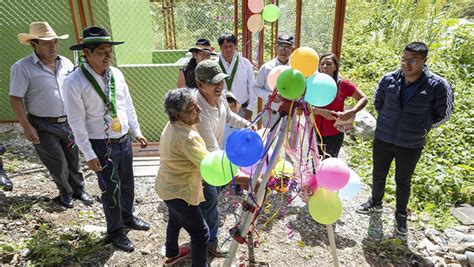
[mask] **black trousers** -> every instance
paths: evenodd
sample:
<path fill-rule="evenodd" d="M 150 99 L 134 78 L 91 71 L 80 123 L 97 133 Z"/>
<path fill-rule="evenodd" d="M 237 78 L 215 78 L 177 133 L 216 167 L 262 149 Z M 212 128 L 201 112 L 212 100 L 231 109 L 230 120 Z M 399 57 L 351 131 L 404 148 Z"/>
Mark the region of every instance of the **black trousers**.
<path fill-rule="evenodd" d="M 132 156 L 132 147 L 130 137 L 128 137 L 124 142 L 108 144 L 106 140 L 90 140 L 92 147 L 98 158 L 103 169 L 97 173 L 99 186 L 102 192 L 101 199 L 107 225 L 107 233 L 111 234 L 122 233 L 124 222 L 130 222 L 133 218 L 134 188 L 133 159 Z"/>
<path fill-rule="evenodd" d="M 322 136 L 322 141 L 319 136 L 320 135 L 317 135 L 318 147 L 319 154 L 324 156 L 324 159 L 330 157 L 327 155 L 328 154 L 332 157 L 338 157 L 338 154 L 342 146 L 344 138 L 344 133 L 340 133 L 333 136 Z M 321 144 L 320 146 L 321 143 L 323 147 L 323 151 L 321 150 Z M 324 151 L 326 153 L 325 155 L 323 152 Z"/>
<path fill-rule="evenodd" d="M 396 209 L 398 213 L 405 215 L 407 214 L 407 207 L 411 190 L 411 179 L 422 151 L 423 147 L 419 148 L 406 148 L 382 141 L 378 139 L 374 139 L 373 146 L 373 175 L 372 202 L 376 205 L 381 205 L 385 191 L 386 179 L 393 159 L 395 159 L 395 171 L 396 193 Z"/>
<path fill-rule="evenodd" d="M 186 201 L 179 199 L 164 200 L 168 208 L 169 212 L 169 218 L 167 228 L 166 245 L 166 257 L 176 257 L 179 253 L 179 246 L 178 242 L 180 229 L 184 228 L 188 233 L 191 239 L 191 244 L 192 266 L 207 266 L 207 248 L 209 240 L 209 229 L 204 219 L 201 209 L 197 206 L 189 205 Z"/>
<path fill-rule="evenodd" d="M 29 121 L 36 130 L 40 140 L 40 144 L 34 144 L 35 149 L 40 159 L 48 170 L 61 195 L 70 195 L 74 193 L 79 194 L 84 190 L 84 178 L 80 168 L 79 150 L 73 143 L 73 136 L 69 126 L 66 122 L 60 123 L 52 123 L 44 121 L 38 118 L 29 117 Z"/>

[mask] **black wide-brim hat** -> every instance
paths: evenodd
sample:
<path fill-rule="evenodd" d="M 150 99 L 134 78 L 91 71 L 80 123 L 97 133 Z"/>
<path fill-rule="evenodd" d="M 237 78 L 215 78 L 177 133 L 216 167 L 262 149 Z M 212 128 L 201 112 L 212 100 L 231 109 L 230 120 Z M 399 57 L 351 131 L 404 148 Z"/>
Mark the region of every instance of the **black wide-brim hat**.
<path fill-rule="evenodd" d="M 82 50 L 86 45 L 95 44 L 104 44 L 117 45 L 125 43 L 123 42 L 112 41 L 112 36 L 108 33 L 106 29 L 96 26 L 91 26 L 93 27 L 88 27 L 83 30 L 83 39 L 81 43 L 74 45 L 69 48 L 71 50 Z"/>

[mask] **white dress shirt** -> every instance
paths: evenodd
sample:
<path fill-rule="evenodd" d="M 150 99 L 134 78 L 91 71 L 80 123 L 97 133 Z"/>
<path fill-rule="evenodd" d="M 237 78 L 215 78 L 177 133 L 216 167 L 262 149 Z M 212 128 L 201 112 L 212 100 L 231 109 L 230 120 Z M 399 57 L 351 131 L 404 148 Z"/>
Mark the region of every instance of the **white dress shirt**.
<path fill-rule="evenodd" d="M 282 64 L 278 59 L 279 58 L 275 58 L 262 65 L 257 75 L 256 80 L 254 87 L 254 91 L 257 96 L 261 98 L 262 98 L 263 102 L 266 103 L 268 99 L 268 98 L 273 92 L 274 88 L 269 88 L 267 81 L 267 77 L 270 71 L 274 68 L 278 66 L 283 65 L 289 66 L 289 59 L 286 64 Z"/>
<path fill-rule="evenodd" d="M 139 125 L 135 109 L 126 83 L 122 72 L 118 69 L 114 67 L 110 67 L 115 79 L 116 105 L 117 115 L 120 121 L 122 127 L 120 132 L 114 132 L 111 127 L 112 121 L 110 114 L 106 114 L 106 108 L 103 101 L 79 67 L 70 74 L 64 83 L 65 101 L 69 124 L 74 134 L 76 144 L 84 155 L 87 161 L 98 157 L 93 150 L 89 139 L 96 139 L 119 138 L 126 134 L 131 130 L 135 136 L 142 136 Z M 97 74 L 87 63 L 84 63 L 85 68 L 92 74 L 105 94 L 107 89 L 106 78 Z"/>
<path fill-rule="evenodd" d="M 253 66 L 247 58 L 243 57 L 236 52 L 233 57 L 230 64 L 227 62 L 221 54 L 219 59 L 224 67 L 227 74 L 231 75 L 233 69 L 238 56 L 239 60 L 235 76 L 232 85 L 231 90 L 240 104 L 248 103 L 247 109 L 253 111 L 256 104 L 257 100 L 255 93 L 253 89 L 255 81 L 253 70 Z M 224 83 L 224 89 L 226 93 L 228 89 L 226 83 Z"/>
<path fill-rule="evenodd" d="M 218 101 L 218 107 L 212 107 L 199 92 L 197 95 L 198 106 L 202 109 L 200 117 L 201 121 L 195 126 L 206 143 L 206 149 L 210 152 L 223 148 L 222 147 L 224 137 L 225 125 L 227 123 L 238 128 L 243 128 L 249 126 L 249 122 L 231 111 L 226 100 L 222 94 Z"/>
<path fill-rule="evenodd" d="M 70 60 L 62 56 L 58 56 L 56 60 L 56 73 L 52 71 L 49 67 L 42 63 L 34 51 L 32 54 L 18 61 L 11 67 L 10 84 L 10 96 L 23 98 L 25 103 L 26 111 L 30 114 L 41 117 L 60 117 L 66 115 L 66 111 L 64 106 L 63 87 L 63 83 L 67 75 L 72 71 L 74 67 Z"/>

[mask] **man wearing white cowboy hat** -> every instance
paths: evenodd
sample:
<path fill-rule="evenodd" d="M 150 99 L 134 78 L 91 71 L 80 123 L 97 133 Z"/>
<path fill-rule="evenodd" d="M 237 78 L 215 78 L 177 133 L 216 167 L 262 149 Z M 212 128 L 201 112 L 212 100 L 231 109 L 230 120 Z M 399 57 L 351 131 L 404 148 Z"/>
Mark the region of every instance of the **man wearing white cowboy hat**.
<path fill-rule="evenodd" d="M 106 219 L 108 236 L 115 246 L 130 253 L 135 247 L 125 234 L 124 225 L 137 230 L 148 230 L 150 225 L 133 215 L 134 191 L 134 181 L 131 139 L 128 134 L 130 130 L 143 147 L 147 146 L 147 141 L 142 135 L 133 103 L 123 73 L 118 69 L 111 66 L 112 60 L 113 46 L 124 42 L 114 42 L 108 32 L 104 28 L 92 26 L 83 30 L 83 42 L 70 47 L 71 50 L 82 50 L 87 61 L 69 75 L 64 84 L 66 108 L 71 127 L 75 136 L 76 143 L 86 158 L 88 167 L 97 173 L 99 186 L 102 191 L 101 199 Z"/>
<path fill-rule="evenodd" d="M 66 118 L 66 111 L 63 99 L 64 95 L 63 86 L 64 79 L 73 68 L 73 65 L 69 59 L 58 55 L 58 39 L 66 39 L 69 35 L 58 36 L 47 22 L 32 22 L 30 26 L 30 33 L 18 33 L 18 41 L 25 45 L 31 45 L 34 50 L 32 54 L 18 61 L 11 67 L 10 92 L 11 106 L 17 118 L 24 130 L 25 137 L 32 142 L 39 157 L 50 173 L 59 191 L 59 203 L 67 208 L 73 208 L 73 197 L 80 199 L 87 205 L 93 204 L 93 199 L 84 189 L 84 178 L 80 169 L 79 152 L 73 141 L 73 137 Z"/>

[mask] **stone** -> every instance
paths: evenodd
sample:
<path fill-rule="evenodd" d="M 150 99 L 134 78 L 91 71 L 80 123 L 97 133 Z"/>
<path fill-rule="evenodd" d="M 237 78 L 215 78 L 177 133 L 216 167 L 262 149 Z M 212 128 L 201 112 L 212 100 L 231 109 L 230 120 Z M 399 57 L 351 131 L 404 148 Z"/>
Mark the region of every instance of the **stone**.
<path fill-rule="evenodd" d="M 468 261 L 471 266 L 474 266 L 474 252 L 472 251 L 466 251 L 464 255 L 466 256 Z"/>
<path fill-rule="evenodd" d="M 141 249 L 141 253 L 145 255 L 148 255 L 152 253 L 153 246 L 150 242 L 145 248 Z"/>
<path fill-rule="evenodd" d="M 104 226 L 89 225 L 85 225 L 83 228 L 83 231 L 86 233 L 106 233 L 107 231 L 106 227 Z"/>
<path fill-rule="evenodd" d="M 457 207 L 453 209 L 452 208 L 451 214 L 457 219 L 464 225 L 474 225 L 474 207 L 468 204 L 464 204 L 460 207 Z"/>
<path fill-rule="evenodd" d="M 364 109 L 357 113 L 356 114 L 354 124 L 355 132 L 361 139 L 365 140 L 369 140 L 373 139 L 375 133 L 376 123 L 376 119 L 366 110 Z"/>

